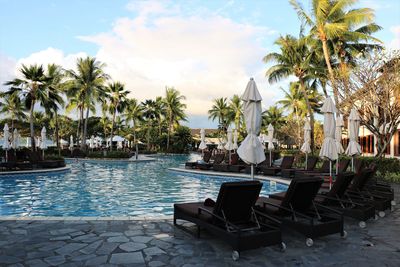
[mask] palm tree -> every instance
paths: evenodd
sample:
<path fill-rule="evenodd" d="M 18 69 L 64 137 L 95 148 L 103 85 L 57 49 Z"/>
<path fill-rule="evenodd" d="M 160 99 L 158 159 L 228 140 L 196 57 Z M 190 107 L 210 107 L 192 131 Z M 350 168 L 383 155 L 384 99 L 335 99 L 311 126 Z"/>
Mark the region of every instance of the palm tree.
<path fill-rule="evenodd" d="M 339 94 L 334 81 L 334 72 L 332 66 L 332 53 L 329 49 L 328 42 L 338 41 L 343 43 L 347 42 L 357 44 L 360 40 L 379 42 L 379 40 L 369 34 L 376 31 L 378 26 L 372 23 L 374 16 L 374 11 L 369 8 L 360 8 L 350 9 L 351 6 L 355 4 L 358 0 L 312 0 L 312 6 L 311 15 L 307 14 L 301 5 L 297 0 L 290 0 L 290 4 L 294 7 L 299 17 L 306 25 L 310 26 L 310 36 L 315 38 L 321 42 L 324 57 L 330 78 L 336 104 L 339 105 Z M 362 27 L 367 25 L 367 29 Z"/>
<path fill-rule="evenodd" d="M 101 63 L 94 58 L 88 57 L 84 58 L 79 58 L 76 65 L 77 71 L 71 70 L 67 70 L 66 72 L 72 79 L 67 85 L 69 90 L 67 94 L 70 96 L 76 95 L 79 103 L 80 118 L 81 132 L 81 149 L 85 149 L 86 145 L 87 126 L 87 122 L 91 108 L 90 106 L 93 105 L 101 94 L 105 82 L 109 77 L 104 71 L 105 64 Z M 83 124 L 84 111 L 86 111 L 85 119 Z"/>
<path fill-rule="evenodd" d="M 47 67 L 46 77 L 48 78 L 46 84 L 48 88 L 49 97 L 45 108 L 49 115 L 54 118 L 55 133 L 56 145 L 57 146 L 59 155 L 61 154 L 59 139 L 59 134 L 58 113 L 59 109 L 64 106 L 64 101 L 60 94 L 63 89 L 62 79 L 65 78 L 61 67 L 57 65 L 53 64 L 49 64 Z"/>
<path fill-rule="evenodd" d="M 186 109 L 186 104 L 182 103 L 181 101 L 186 99 L 185 96 L 181 95 L 179 91 L 172 87 L 173 88 L 166 88 L 166 94 L 164 99 L 164 103 L 166 111 L 166 116 L 168 124 L 167 145 L 167 152 L 169 149 L 170 141 L 170 137 L 172 129 L 173 124 L 174 122 L 178 123 L 181 120 L 186 120 L 186 116 L 184 112 L 185 107 Z"/>
<path fill-rule="evenodd" d="M 270 124 L 272 124 L 273 125 L 275 129 L 279 129 L 286 121 L 285 117 L 283 116 L 283 112 L 282 108 L 277 107 L 279 106 L 273 105 L 275 106 L 270 106 L 269 109 L 268 109 L 263 112 L 262 113 L 262 124 L 266 127 Z"/>
<path fill-rule="evenodd" d="M 301 37 L 298 39 L 290 35 L 278 38 L 275 42 L 280 48 L 280 53 L 271 53 L 265 56 L 263 60 L 267 63 L 272 62 L 278 63 L 267 70 L 266 75 L 270 83 L 277 82 L 292 75 L 296 76 L 299 82 L 301 91 L 305 100 L 308 114 L 310 118 L 311 134 L 311 148 L 314 148 L 313 134 L 314 132 L 314 116 L 307 89 L 308 87 L 307 83 L 313 78 L 318 69 L 314 64 L 315 54 L 310 51 L 305 38 Z"/>
<path fill-rule="evenodd" d="M 150 150 L 150 131 L 153 126 L 154 122 L 158 115 L 157 112 L 157 105 L 156 101 L 149 99 L 148 99 L 141 103 L 141 104 L 143 108 L 143 117 L 147 120 L 146 131 L 146 135 L 147 149 Z"/>
<path fill-rule="evenodd" d="M 5 85 L 11 86 L 7 93 L 10 94 L 15 94 L 19 95 L 23 98 L 25 106 L 29 111 L 30 115 L 29 119 L 30 123 L 30 127 L 31 147 L 33 151 L 36 149 L 35 143 L 34 120 L 34 109 L 36 102 L 43 106 L 46 103 L 48 95 L 47 92 L 47 88 L 45 85 L 47 78 L 45 75 L 44 70 L 42 65 L 36 65 L 36 64 L 28 66 L 22 64 L 20 71 L 23 77 L 22 79 L 17 78 L 11 81 L 6 82 Z"/>
<path fill-rule="evenodd" d="M 143 119 L 143 107 L 138 103 L 137 99 L 133 98 L 129 98 L 131 99 L 127 99 L 126 107 L 124 115 L 127 122 L 131 121 L 133 126 L 133 133 L 134 143 L 136 146 L 136 133 L 137 123 Z"/>
<path fill-rule="evenodd" d="M 237 96 L 236 94 L 230 99 L 228 115 L 229 116 L 229 120 L 234 122 L 235 126 L 235 127 L 239 132 L 240 130 L 240 126 L 243 115 L 242 110 L 242 104 L 241 99 L 238 94 Z"/>
<path fill-rule="evenodd" d="M 227 98 L 216 98 L 218 99 L 214 99 L 214 103 L 212 107 L 208 112 L 209 116 L 209 118 L 213 120 L 218 119 L 219 128 L 223 130 L 224 132 L 226 131 L 230 121 L 229 120 L 228 115 L 229 111 L 229 107 L 227 103 Z"/>
<path fill-rule="evenodd" d="M 4 114 L 7 119 L 8 117 L 11 121 L 11 131 L 15 130 L 14 129 L 14 121 L 17 120 L 24 120 L 28 117 L 24 114 L 25 108 L 23 104 L 17 94 L 11 94 L 3 93 L 0 95 L 3 99 L 3 103 L 0 104 L 0 113 Z"/>
<path fill-rule="evenodd" d="M 158 123 L 158 135 L 161 136 L 162 128 L 162 126 L 164 122 L 163 117 L 165 118 L 166 111 L 165 106 L 165 102 L 162 96 L 157 96 L 155 100 L 155 112 L 154 114 L 156 119 Z"/>
<path fill-rule="evenodd" d="M 113 134 L 117 112 L 121 113 L 124 109 L 126 106 L 126 99 L 129 92 L 125 90 L 124 86 L 122 83 L 118 82 L 112 82 L 114 83 L 109 83 L 105 90 L 106 93 L 110 102 L 109 105 L 109 109 L 112 116 L 110 139 L 111 146 L 110 144 L 110 151 L 112 151 L 112 147 Z"/>

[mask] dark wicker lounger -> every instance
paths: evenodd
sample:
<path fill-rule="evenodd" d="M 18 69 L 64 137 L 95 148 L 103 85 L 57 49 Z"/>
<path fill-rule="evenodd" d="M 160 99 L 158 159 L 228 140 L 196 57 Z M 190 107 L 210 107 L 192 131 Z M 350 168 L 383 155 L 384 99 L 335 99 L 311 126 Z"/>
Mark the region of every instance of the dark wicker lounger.
<path fill-rule="evenodd" d="M 307 168 L 296 168 L 282 169 L 281 172 L 281 176 L 285 178 L 294 178 L 295 176 L 295 172 L 298 171 L 313 171 L 318 161 L 318 157 L 313 156 L 309 156 L 306 163 Z"/>
<path fill-rule="evenodd" d="M 282 169 L 289 169 L 292 167 L 294 160 L 294 156 L 284 156 L 282 160 L 281 166 L 277 167 L 273 166 L 272 167 L 266 166 L 262 166 L 260 167 L 260 171 L 265 175 L 276 175 L 281 172 Z"/>
<path fill-rule="evenodd" d="M 339 233 L 343 237 L 347 236 L 343 228 L 343 223 L 344 223 L 342 214 L 325 206 L 318 204 L 313 201 L 319 190 L 323 181 L 321 178 L 312 177 L 312 178 L 293 180 L 292 181 L 285 195 L 281 200 L 264 197 L 260 197 L 257 203 L 262 210 L 268 214 L 272 215 L 284 224 L 305 235 L 307 246 L 313 246 L 313 238 Z"/>
<path fill-rule="evenodd" d="M 181 227 L 183 226 L 177 224 L 178 219 L 189 221 L 197 225 L 197 234 L 200 238 L 200 229 L 203 228 L 216 235 L 221 238 L 232 246 L 233 250 L 232 256 L 234 260 L 238 259 L 240 251 L 271 245 L 281 245 L 283 249 L 285 246 L 281 239 L 280 222 L 268 216 L 261 214 L 253 208 L 259 195 L 262 185 L 259 181 L 241 181 L 239 182 L 228 182 L 222 184 L 216 202 L 210 201 L 195 203 L 174 204 L 174 225 Z"/>

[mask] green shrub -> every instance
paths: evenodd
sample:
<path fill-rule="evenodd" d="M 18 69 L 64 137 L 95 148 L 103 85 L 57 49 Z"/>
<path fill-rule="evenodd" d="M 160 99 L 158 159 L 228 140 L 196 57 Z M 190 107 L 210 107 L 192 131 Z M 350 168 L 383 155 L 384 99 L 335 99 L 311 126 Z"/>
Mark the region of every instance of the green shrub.
<path fill-rule="evenodd" d="M 58 156 L 58 154 L 46 154 L 46 153 L 45 151 L 45 155 L 44 159 L 47 160 L 62 160 L 65 158 L 61 156 Z"/>

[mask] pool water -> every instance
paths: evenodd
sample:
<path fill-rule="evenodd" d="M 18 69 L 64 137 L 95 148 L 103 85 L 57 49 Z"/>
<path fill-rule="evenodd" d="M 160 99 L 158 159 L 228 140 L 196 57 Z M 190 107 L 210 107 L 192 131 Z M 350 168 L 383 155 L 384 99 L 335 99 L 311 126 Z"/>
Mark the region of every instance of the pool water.
<path fill-rule="evenodd" d="M 12 215 L 21 216 L 148 216 L 173 215 L 173 203 L 201 201 L 209 197 L 216 199 L 220 186 L 222 182 L 238 180 L 235 178 L 224 178 L 212 176 L 186 174 L 169 171 L 168 167 L 177 167 L 186 161 L 193 159 L 194 155 L 167 155 L 165 156 L 156 156 L 156 161 L 135 163 L 119 162 L 71 161 L 66 163 L 71 166 L 71 171 L 57 174 L 47 174 L 0 177 L 0 216 Z M 281 184 L 271 184 L 267 181 L 263 181 L 262 195 L 286 190 L 288 186 Z"/>

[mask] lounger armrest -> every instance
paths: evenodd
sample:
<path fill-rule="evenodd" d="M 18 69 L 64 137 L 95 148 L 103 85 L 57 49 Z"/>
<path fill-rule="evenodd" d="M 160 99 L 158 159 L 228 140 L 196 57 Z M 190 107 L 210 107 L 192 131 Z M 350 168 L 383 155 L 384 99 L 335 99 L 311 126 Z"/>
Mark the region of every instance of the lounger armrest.
<path fill-rule="evenodd" d="M 207 213 L 212 216 L 220 220 L 228 225 L 238 231 L 242 231 L 241 230 L 239 227 L 232 223 L 228 221 L 224 218 L 215 214 L 212 212 L 208 210 L 201 207 L 199 207 L 198 210 L 198 214 L 202 214 L 200 213 L 203 212 Z"/>
<path fill-rule="evenodd" d="M 276 223 L 276 224 L 280 225 L 283 223 L 277 219 L 262 212 L 254 209 L 254 213 L 271 221 L 272 222 Z"/>
<path fill-rule="evenodd" d="M 359 206 L 363 206 L 361 204 L 353 202 L 343 199 L 329 197 L 325 195 L 318 194 L 318 196 L 326 199 L 329 200 L 335 201 L 339 203 L 346 204 L 350 204 Z"/>
<path fill-rule="evenodd" d="M 298 212 L 294 210 L 288 209 L 290 208 L 283 207 L 279 205 L 271 203 L 263 202 L 264 207 L 266 207 L 266 205 L 268 205 L 279 208 L 280 209 L 282 209 L 288 212 L 292 213 L 297 216 L 303 217 L 304 218 L 312 220 L 313 218 L 302 213 Z"/>
<path fill-rule="evenodd" d="M 330 208 L 327 206 L 317 203 L 314 202 L 314 204 L 317 208 L 321 208 L 323 210 L 338 214 L 338 215 L 342 215 L 342 213 L 334 209 Z"/>

